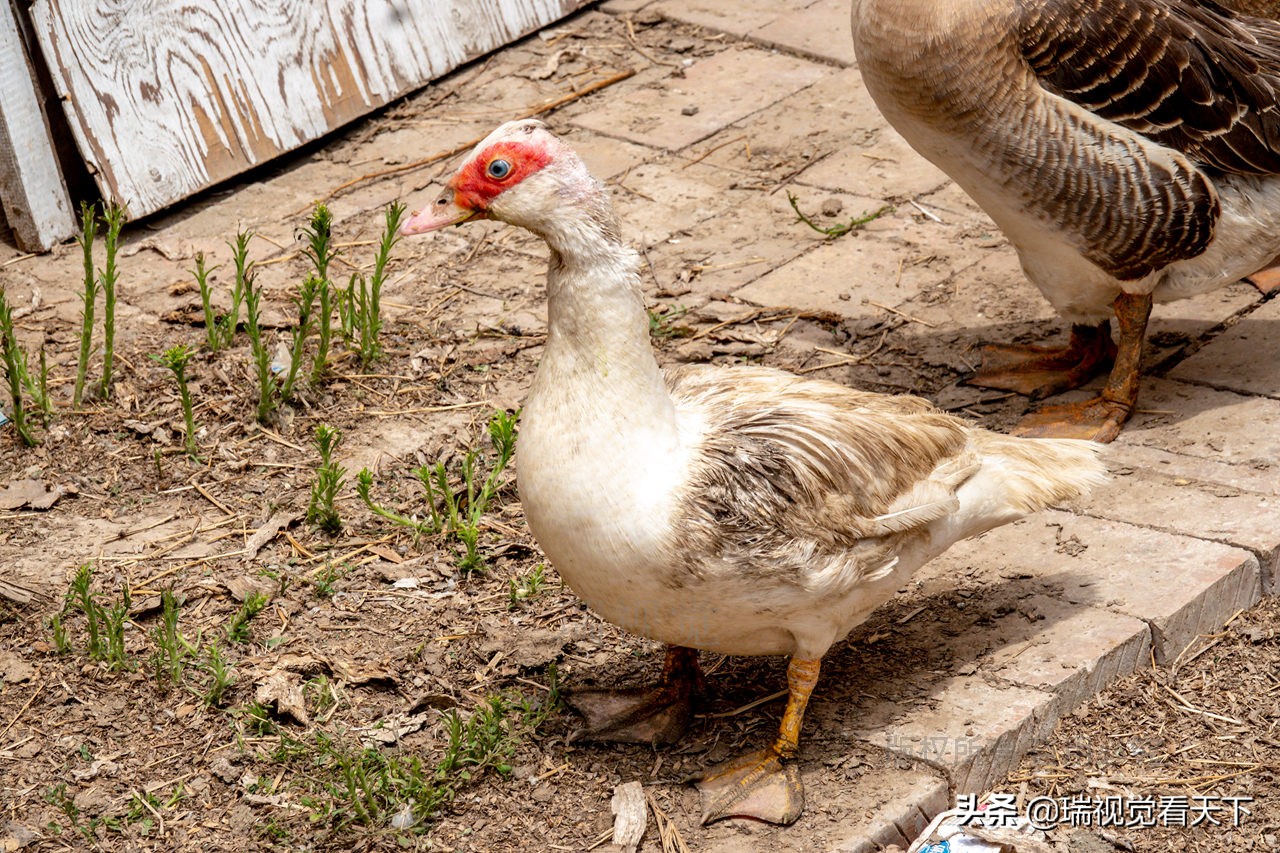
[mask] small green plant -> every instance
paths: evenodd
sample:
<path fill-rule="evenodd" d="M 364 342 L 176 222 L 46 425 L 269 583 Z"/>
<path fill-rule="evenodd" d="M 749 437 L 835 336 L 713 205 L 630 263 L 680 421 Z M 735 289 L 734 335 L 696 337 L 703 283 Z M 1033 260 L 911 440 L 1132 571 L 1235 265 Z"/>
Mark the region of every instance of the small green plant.
<path fill-rule="evenodd" d="M 399 230 L 406 207 L 397 201 L 389 206 L 385 212 L 384 227 L 375 259 L 373 272 L 367 281 L 363 275 L 352 275 L 346 291 L 345 302 L 344 332 L 349 342 L 356 343 L 358 355 L 363 368 L 367 368 L 382 355 L 379 337 L 382 326 L 380 311 L 381 292 L 386 276 L 386 268 L 392 251 L 400 237 Z"/>
<path fill-rule="evenodd" d="M 401 754 L 370 747 L 354 746 L 320 729 L 307 741 L 283 735 L 273 757 L 279 763 L 295 763 L 305 766 L 314 791 L 298 800 L 310 810 L 313 822 L 323 822 L 340 829 L 350 825 L 384 825 L 392 820 L 398 828 L 422 830 L 469 784 L 489 772 L 501 777 L 510 776 L 516 750 L 547 718 L 558 702 L 553 677 L 552 696 L 538 704 L 514 693 L 489 696 L 469 714 L 452 709 L 443 715 L 444 744 L 441 757 L 432 767 L 415 754 Z"/>
<path fill-rule="evenodd" d="M 27 422 L 23 394 L 23 386 L 27 378 L 27 370 L 25 354 L 18 343 L 13 323 L 11 309 L 5 297 L 4 291 L 0 288 L 0 354 L 2 358 L 8 383 L 12 405 L 11 417 L 20 439 L 26 446 L 33 447 L 37 443 Z"/>
<path fill-rule="evenodd" d="M 687 314 L 689 309 L 683 306 L 666 306 L 663 310 L 647 309 L 651 337 L 660 340 L 687 337 L 692 334 L 692 330 L 686 326 L 676 325 L 677 320 Z"/>
<path fill-rule="evenodd" d="M 258 384 L 256 419 L 261 424 L 268 424 L 277 406 L 277 393 L 279 389 L 272 372 L 271 363 L 271 356 L 267 349 L 260 323 L 261 317 L 260 305 L 261 291 L 254 285 L 253 275 L 246 275 L 244 282 L 244 296 L 246 308 L 246 328 L 250 341 L 252 357 Z"/>
<path fill-rule="evenodd" d="M 268 596 L 260 592 L 251 592 L 246 596 L 241 606 L 229 621 L 226 631 L 227 639 L 232 642 L 241 644 L 249 642 L 249 624 L 266 606 L 269 602 Z"/>
<path fill-rule="evenodd" d="M 23 383 L 37 408 L 41 413 L 43 422 L 47 426 L 54 414 L 54 407 L 48 391 L 48 368 L 45 348 L 42 343 L 39 353 L 39 372 L 33 376 L 24 370 L 24 378 Z"/>
<path fill-rule="evenodd" d="M 790 205 L 797 216 L 797 221 L 805 224 L 815 231 L 823 234 L 830 239 L 834 239 L 861 228 L 868 223 L 893 210 L 892 206 L 886 205 L 871 213 L 865 213 L 861 216 L 852 218 L 846 223 L 840 223 L 830 226 L 821 226 L 800 210 L 796 196 L 788 191 L 787 197 Z"/>
<path fill-rule="evenodd" d="M 210 643 L 206 648 L 206 656 L 202 667 L 208 675 L 210 680 L 203 693 L 196 693 L 202 700 L 207 707 L 215 707 L 220 705 L 226 691 L 235 681 L 234 674 L 222 655 L 221 650 L 216 641 Z"/>
<path fill-rule="evenodd" d="M 372 497 L 371 492 L 373 481 L 373 474 L 365 467 L 357 474 L 356 487 L 357 494 L 369 510 L 380 517 L 413 531 L 416 537 L 433 534 L 439 530 L 431 520 L 419 520 L 416 516 L 406 516 L 375 502 Z"/>
<path fill-rule="evenodd" d="M 60 783 L 46 790 L 44 797 L 45 801 L 59 808 L 69 819 L 73 828 L 83 836 L 92 846 L 97 846 L 97 841 L 93 834 L 91 825 L 80 821 L 80 811 L 72 799 L 67 793 L 67 783 Z"/>
<path fill-rule="evenodd" d="M 204 252 L 196 252 L 195 257 L 195 266 L 190 272 L 194 276 L 199 290 L 205 324 L 206 336 L 206 342 L 210 352 L 216 352 L 224 346 L 222 331 L 219 318 L 215 311 L 212 301 L 212 290 L 208 282 L 209 275 L 216 270 L 219 266 L 207 267 Z"/>
<path fill-rule="evenodd" d="M 299 318 L 297 326 L 291 331 L 290 354 L 290 363 L 280 393 L 281 399 L 292 401 L 295 385 L 304 354 L 306 341 L 314 322 L 315 305 L 324 282 L 314 276 L 308 276 L 304 281 L 295 300 Z"/>
<path fill-rule="evenodd" d="M 106 658 L 106 646 L 101 637 L 100 622 L 102 618 L 102 609 L 91 589 L 93 574 L 91 563 L 85 563 L 80 566 L 69 587 L 65 608 L 73 606 L 79 608 L 86 620 L 87 643 L 86 652 L 90 658 L 100 660 Z"/>
<path fill-rule="evenodd" d="M 94 327 L 96 297 L 98 289 L 98 278 L 95 270 L 93 248 L 98 223 L 95 206 L 81 202 L 81 230 L 76 239 L 82 250 L 83 258 L 83 294 L 82 323 L 79 354 L 72 402 L 73 408 L 80 408 L 89 360 L 92 353 L 92 339 Z"/>
<path fill-rule="evenodd" d="M 244 708 L 245 717 L 251 731 L 260 736 L 268 736 L 273 734 L 277 731 L 277 727 L 271 718 L 270 710 L 259 702 L 250 702 Z"/>
<path fill-rule="evenodd" d="M 198 459 L 198 448 L 196 442 L 196 426 L 194 417 L 192 400 L 187 383 L 186 368 L 194 351 L 184 343 L 173 347 L 158 355 L 151 355 L 151 360 L 173 372 L 178 387 L 185 427 L 185 439 L 184 444 L 187 455 L 193 459 Z"/>
<path fill-rule="evenodd" d="M 329 352 L 332 334 L 333 288 L 328 268 L 338 251 L 332 245 L 332 214 L 324 203 L 318 203 L 315 208 L 306 226 L 301 231 L 306 243 L 301 253 L 311 261 L 314 271 L 310 278 L 314 280 L 314 288 L 320 303 L 317 319 L 317 350 L 313 360 L 311 380 L 314 385 L 320 383 L 329 369 Z"/>
<path fill-rule="evenodd" d="M 545 565 L 540 563 L 528 572 L 517 577 L 509 578 L 509 609 L 514 609 L 524 602 L 536 597 L 544 591 L 547 583 L 545 575 Z"/>
<path fill-rule="evenodd" d="M 324 675 L 319 675 L 303 683 L 303 690 L 304 698 L 317 716 L 323 718 L 338 705 L 340 698 L 337 689 L 331 681 Z"/>
<path fill-rule="evenodd" d="M 458 567 L 464 575 L 483 570 L 485 565 L 479 550 L 479 526 L 489 502 L 501 486 L 501 477 L 514 452 L 518 415 L 498 411 L 490 419 L 488 428 L 491 444 L 497 455 L 489 474 L 477 488 L 477 453 L 471 450 L 464 456 L 460 467 L 463 490 L 461 498 L 450 486 L 444 464 L 439 462 L 433 467 L 422 466 L 414 472 L 427 491 L 429 510 L 436 530 L 440 530 L 464 546 L 464 552 L 459 559 Z"/>
<path fill-rule="evenodd" d="M 334 503 L 337 493 L 342 486 L 345 469 L 332 460 L 333 451 L 341 440 L 341 431 L 326 424 L 320 424 L 316 430 L 315 446 L 321 458 L 321 463 L 316 470 L 316 480 L 312 488 L 306 519 L 327 533 L 337 533 L 342 527 L 341 517 Z"/>
<path fill-rule="evenodd" d="M 182 684 L 186 662 L 194 649 L 179 631 L 179 603 L 171 588 L 161 592 L 162 615 L 160 623 L 152 629 L 151 636 L 156 648 L 151 658 L 157 681 L 161 681 L 163 676 L 167 676 L 170 683 L 176 686 Z"/>
<path fill-rule="evenodd" d="M 332 597 L 336 592 L 335 583 L 346 571 L 346 566 L 338 566 L 329 562 L 311 579 L 312 586 L 318 596 L 326 598 Z"/>
<path fill-rule="evenodd" d="M 126 586 L 122 591 L 122 597 L 109 609 L 102 611 L 104 633 L 106 641 L 106 658 L 110 671 L 132 669 L 133 665 L 128 656 L 124 639 L 124 627 L 128 619 L 128 612 L 130 605 L 130 596 L 129 591 Z"/>
<path fill-rule="evenodd" d="M 421 520 L 415 516 L 407 516 L 376 503 L 370 494 L 374 475 L 366 468 L 357 475 L 356 492 L 368 508 L 377 515 L 413 531 L 415 536 L 443 534 L 464 547 L 457 566 L 464 575 L 483 570 L 485 565 L 479 550 L 480 524 L 490 501 L 502 486 L 502 475 L 514 452 L 518 415 L 497 411 L 490 420 L 488 428 L 491 443 L 497 455 L 487 476 L 480 482 L 477 465 L 479 456 L 473 449 L 464 456 L 460 465 L 461 492 L 456 492 L 450 482 L 449 473 L 443 462 L 417 468 L 414 473 L 426 492 L 428 517 Z"/>
<path fill-rule="evenodd" d="M 71 649 L 71 645 L 65 624 L 63 618 L 63 613 L 59 612 L 50 617 L 48 624 L 50 635 L 57 653 L 61 655 L 68 653 Z"/>
<path fill-rule="evenodd" d="M 120 232 L 128 217 L 124 207 L 112 203 L 106 206 L 104 212 L 104 220 L 107 228 L 104 240 L 105 262 L 104 268 L 100 276 L 100 283 L 104 299 L 103 326 L 104 331 L 103 354 L 103 372 L 99 390 L 100 396 L 104 399 L 109 398 L 113 372 L 116 293 L 116 286 L 118 282 L 118 271 L 116 263 Z"/>

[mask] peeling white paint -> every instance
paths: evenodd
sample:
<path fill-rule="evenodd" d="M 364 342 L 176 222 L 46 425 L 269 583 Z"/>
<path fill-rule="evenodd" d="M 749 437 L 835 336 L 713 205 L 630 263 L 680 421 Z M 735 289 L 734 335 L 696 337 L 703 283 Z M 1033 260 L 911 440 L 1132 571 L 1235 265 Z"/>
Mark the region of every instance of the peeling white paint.
<path fill-rule="evenodd" d="M 97 177 L 104 196 L 128 204 L 132 216 L 144 215 L 311 140 L 450 71 L 477 54 L 491 50 L 564 16 L 586 0 L 233 0 L 201 4 L 168 0 L 36 0 L 31 10 L 36 31 L 84 157 L 102 165 Z"/>

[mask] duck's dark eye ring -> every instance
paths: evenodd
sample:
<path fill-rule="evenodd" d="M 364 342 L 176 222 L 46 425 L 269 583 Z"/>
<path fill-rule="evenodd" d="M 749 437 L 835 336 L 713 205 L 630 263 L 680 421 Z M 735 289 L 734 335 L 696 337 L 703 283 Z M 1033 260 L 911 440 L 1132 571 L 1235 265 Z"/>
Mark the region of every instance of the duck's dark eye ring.
<path fill-rule="evenodd" d="M 503 159 L 495 159 L 489 162 L 486 171 L 488 176 L 496 180 L 503 180 L 511 175 L 512 169 L 511 164 L 507 161 Z"/>

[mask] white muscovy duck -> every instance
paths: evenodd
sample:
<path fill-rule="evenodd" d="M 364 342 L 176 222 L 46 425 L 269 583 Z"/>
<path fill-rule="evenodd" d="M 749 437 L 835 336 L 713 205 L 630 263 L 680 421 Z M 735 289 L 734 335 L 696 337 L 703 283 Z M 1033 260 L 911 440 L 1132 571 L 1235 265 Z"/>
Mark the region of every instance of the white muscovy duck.
<path fill-rule="evenodd" d="M 1071 436 L 1110 442 L 1132 412 L 1137 398 L 1140 356 L 1152 302 L 1183 298 L 1237 281 L 1271 266 L 1280 249 L 1280 22 L 1238 14 L 1208 0 L 853 0 L 854 47 L 866 87 L 884 115 L 917 151 L 951 176 L 991 217 L 1015 246 L 1026 275 L 1073 328 L 1066 348 L 991 346 L 973 383 L 1041 397 L 1081 385 L 1114 363 L 1101 396 L 1081 403 L 1044 407 L 1019 424 L 1019 434 Z M 1110 315 L 1118 321 L 1118 347 L 1111 341 Z"/>
<path fill-rule="evenodd" d="M 517 453 L 519 494 L 531 531 L 566 583 L 606 621 L 669 645 L 662 678 L 652 689 L 577 691 L 571 703 L 584 715 L 589 738 L 657 743 L 676 739 L 690 719 L 690 700 L 700 680 L 696 649 L 739 655 L 788 655 L 789 698 L 776 742 L 703 777 L 704 822 L 733 815 L 790 824 L 801 812 L 804 797 L 794 762 L 803 713 L 825 652 L 903 584 L 915 569 L 957 541 L 1082 493 L 1104 477 L 1093 442 L 1012 438 L 974 427 L 918 398 L 866 393 L 768 368 L 693 366 L 662 372 L 653 354 L 640 283 L 640 255 L 622 241 L 606 188 L 592 177 L 577 154 L 536 120 L 504 123 L 474 149 L 434 205 L 409 217 L 401 231 L 413 235 L 485 217 L 521 226 L 544 239 L 550 248 L 547 343 L 523 412 Z"/>

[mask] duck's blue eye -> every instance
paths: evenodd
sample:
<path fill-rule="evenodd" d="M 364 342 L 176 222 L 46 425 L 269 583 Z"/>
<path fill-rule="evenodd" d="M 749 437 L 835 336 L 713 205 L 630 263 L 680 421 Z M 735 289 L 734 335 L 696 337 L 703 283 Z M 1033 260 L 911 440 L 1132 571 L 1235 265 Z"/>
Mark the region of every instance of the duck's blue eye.
<path fill-rule="evenodd" d="M 503 159 L 495 159 L 488 164 L 487 173 L 490 177 L 497 180 L 501 180 L 509 176 L 512 170 L 511 164 L 507 161 Z"/>

